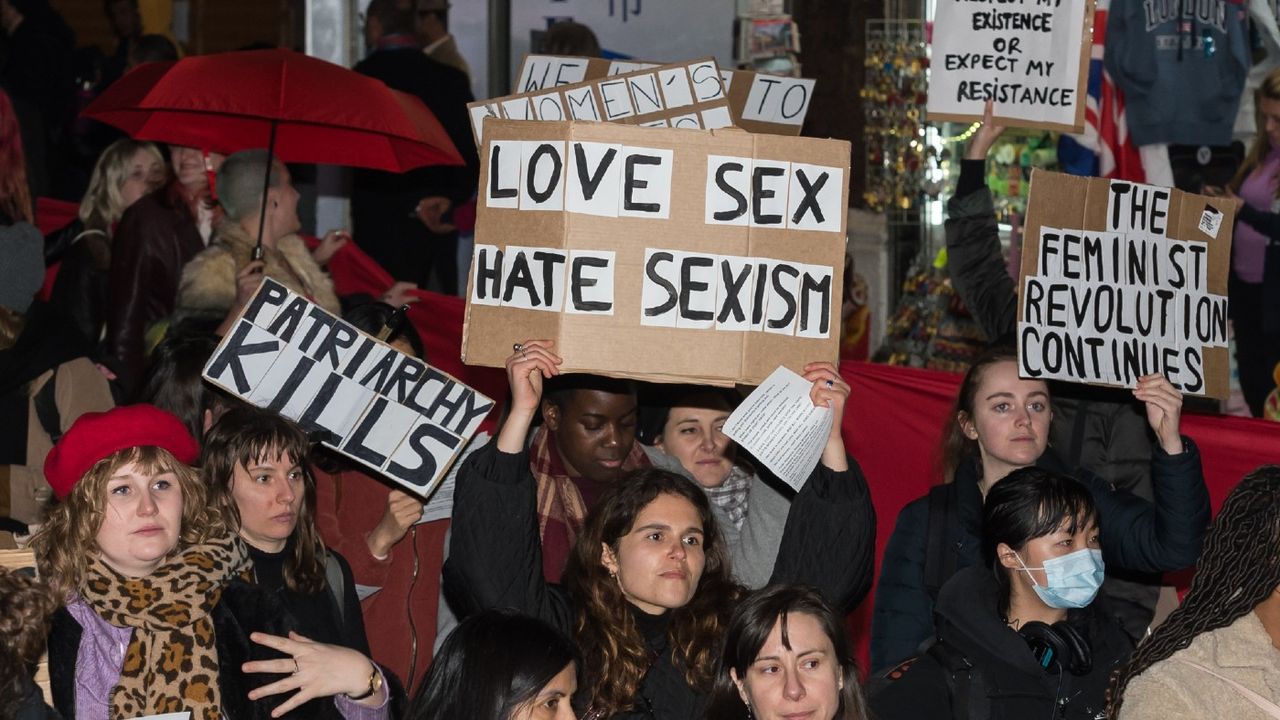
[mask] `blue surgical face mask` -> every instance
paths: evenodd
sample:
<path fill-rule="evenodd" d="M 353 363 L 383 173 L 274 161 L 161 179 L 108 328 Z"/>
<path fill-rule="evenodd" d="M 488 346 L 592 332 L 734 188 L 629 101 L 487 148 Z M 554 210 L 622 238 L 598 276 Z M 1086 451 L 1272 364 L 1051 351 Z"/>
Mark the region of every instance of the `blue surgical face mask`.
<path fill-rule="evenodd" d="M 1103 581 L 1105 567 L 1100 550 L 1086 548 L 1058 557 L 1046 560 L 1041 568 L 1028 568 L 1016 553 L 1019 563 L 1031 579 L 1035 593 L 1047 606 L 1058 609 L 1073 609 L 1086 607 L 1093 601 Z M 1040 585 L 1030 571 L 1035 569 L 1044 570 L 1046 577 L 1046 585 Z"/>

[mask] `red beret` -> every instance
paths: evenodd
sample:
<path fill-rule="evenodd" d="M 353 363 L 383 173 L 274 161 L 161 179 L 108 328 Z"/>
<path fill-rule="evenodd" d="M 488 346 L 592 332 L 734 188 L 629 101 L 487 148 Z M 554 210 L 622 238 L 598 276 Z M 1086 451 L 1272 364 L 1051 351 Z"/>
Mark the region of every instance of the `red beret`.
<path fill-rule="evenodd" d="M 140 404 L 115 408 L 107 412 L 87 413 L 79 417 L 48 454 L 44 466 L 44 474 L 58 500 L 64 500 L 84 475 L 99 461 L 123 449 L 142 446 L 156 446 L 166 450 L 182 463 L 190 465 L 199 457 L 199 447 L 184 424 L 174 415 L 151 405 Z"/>

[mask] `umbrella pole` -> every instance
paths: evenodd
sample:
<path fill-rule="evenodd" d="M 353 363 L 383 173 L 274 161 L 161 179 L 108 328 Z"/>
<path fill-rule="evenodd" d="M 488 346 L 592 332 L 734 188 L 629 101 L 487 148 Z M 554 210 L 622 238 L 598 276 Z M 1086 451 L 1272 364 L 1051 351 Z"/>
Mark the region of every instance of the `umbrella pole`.
<path fill-rule="evenodd" d="M 263 256 L 263 237 L 267 207 L 267 195 L 270 188 L 270 174 L 273 167 L 277 125 L 275 120 L 271 121 L 268 148 L 268 163 L 264 178 L 264 186 L 261 204 L 259 226 L 257 236 L 257 242 L 252 255 L 252 260 L 260 260 Z"/>

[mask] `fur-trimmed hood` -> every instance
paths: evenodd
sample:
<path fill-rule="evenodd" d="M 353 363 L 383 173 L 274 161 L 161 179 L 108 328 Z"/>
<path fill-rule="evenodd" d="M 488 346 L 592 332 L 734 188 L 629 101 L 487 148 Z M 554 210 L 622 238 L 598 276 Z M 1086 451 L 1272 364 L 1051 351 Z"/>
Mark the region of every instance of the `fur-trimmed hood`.
<path fill-rule="evenodd" d="M 256 242 L 238 223 L 224 219 L 217 227 L 211 244 L 183 267 L 174 321 L 189 317 L 225 317 L 235 303 L 237 274 L 250 262 Z M 330 276 L 318 266 L 303 240 L 296 234 L 290 234 L 277 240 L 275 249 L 264 247 L 265 275 L 277 280 L 293 291 L 307 297 L 331 313 L 340 314 L 341 310 Z"/>

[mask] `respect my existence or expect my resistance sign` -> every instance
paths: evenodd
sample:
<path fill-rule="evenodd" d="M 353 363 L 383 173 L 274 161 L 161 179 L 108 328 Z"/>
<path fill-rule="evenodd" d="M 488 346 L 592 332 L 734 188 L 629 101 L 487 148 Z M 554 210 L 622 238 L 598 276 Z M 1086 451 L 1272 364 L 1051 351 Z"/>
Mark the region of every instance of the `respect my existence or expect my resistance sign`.
<path fill-rule="evenodd" d="M 1022 376 L 1134 388 L 1140 376 L 1161 373 L 1183 393 L 1224 398 L 1228 390 L 1227 284 L 1234 205 L 1228 201 L 1142 184 L 1037 171 L 1033 172 L 1024 242 L 1018 323 L 1018 351 Z"/>
<path fill-rule="evenodd" d="M 443 372 L 364 333 L 272 279 L 266 278 L 204 368 L 203 378 L 244 400 L 292 419 L 328 447 L 376 471 L 423 498 L 429 496 L 494 405 L 493 401 Z"/>
<path fill-rule="evenodd" d="M 930 120 L 981 120 L 987 99 L 993 100 L 995 117 L 1007 124 L 1081 133 L 1085 117 L 1085 93 L 1095 0 L 938 0 L 932 38 L 931 73 L 927 110 Z"/>

